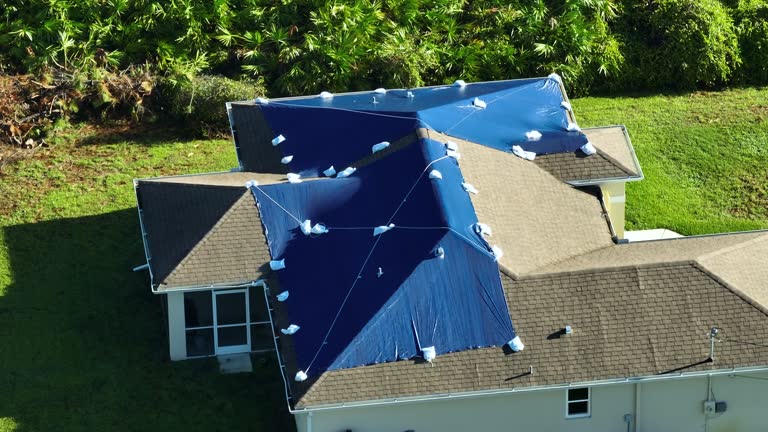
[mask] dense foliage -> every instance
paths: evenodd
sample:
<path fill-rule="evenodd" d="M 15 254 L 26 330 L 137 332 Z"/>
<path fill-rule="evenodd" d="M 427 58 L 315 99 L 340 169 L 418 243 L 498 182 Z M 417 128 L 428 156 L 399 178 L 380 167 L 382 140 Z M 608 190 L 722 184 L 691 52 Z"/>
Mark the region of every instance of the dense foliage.
<path fill-rule="evenodd" d="M 74 89 L 71 110 L 77 109 L 77 92 L 89 95 L 87 104 L 99 113 L 127 112 L 117 106 L 136 99 L 132 115 L 171 113 L 205 127 L 216 122 L 211 115 L 222 100 L 260 95 L 277 96 L 386 87 L 404 87 L 448 83 L 460 78 L 469 81 L 504 79 L 561 73 L 572 95 L 582 95 L 594 90 L 689 89 L 737 83 L 768 84 L 768 0 L 257 0 L 6 0 L 0 14 L 0 74 L 31 74 L 40 85 Z M 130 78 L 132 69 L 153 76 L 123 83 L 129 97 L 116 97 L 112 83 Z M 51 83 L 50 77 L 70 76 L 72 83 Z M 159 81 L 160 91 L 145 87 Z M 0 131 L 10 127 L 0 119 Z M 226 78 L 194 78 L 206 75 Z"/>

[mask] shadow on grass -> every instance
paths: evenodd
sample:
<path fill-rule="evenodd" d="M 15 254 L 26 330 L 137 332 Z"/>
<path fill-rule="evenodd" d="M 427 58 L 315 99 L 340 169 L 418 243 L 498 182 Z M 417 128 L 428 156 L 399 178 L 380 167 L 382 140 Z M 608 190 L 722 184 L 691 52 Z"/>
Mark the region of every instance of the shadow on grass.
<path fill-rule="evenodd" d="M 10 261 L 12 282 L 0 301 L 0 417 L 12 418 L 17 431 L 58 430 L 124 430 L 128 431 L 237 430 L 266 431 L 295 429 L 287 412 L 278 368 L 273 358 L 259 358 L 254 361 L 254 374 L 219 375 L 215 360 L 168 362 L 160 297 L 150 293 L 146 273 L 134 273 L 129 270 L 144 261 L 135 208 L 100 215 L 2 227 Z"/>

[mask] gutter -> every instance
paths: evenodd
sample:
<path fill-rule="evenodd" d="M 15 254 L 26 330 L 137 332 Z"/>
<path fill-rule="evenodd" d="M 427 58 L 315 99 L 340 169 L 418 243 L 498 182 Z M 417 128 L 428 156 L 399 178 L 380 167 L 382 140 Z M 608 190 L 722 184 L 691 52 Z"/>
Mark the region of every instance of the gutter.
<path fill-rule="evenodd" d="M 483 391 L 439 394 L 427 396 L 422 396 L 374 400 L 356 403 L 345 403 L 289 410 L 292 414 L 343 409 L 360 407 L 383 406 L 435 401 L 446 400 L 475 398 L 509 394 L 523 393 L 559 389 L 566 389 L 576 387 L 592 387 L 633 383 L 637 384 L 658 381 L 665 381 L 701 377 L 708 377 L 724 375 L 731 375 L 743 373 L 768 372 L 768 366 L 736 368 L 709 371 L 702 371 L 672 374 L 644 376 L 631 378 L 621 378 L 550 385 Z"/>
<path fill-rule="evenodd" d="M 150 266 L 151 259 L 148 244 L 147 234 L 145 228 L 143 218 L 143 211 L 139 197 L 139 192 L 138 188 L 140 179 L 134 179 L 133 182 L 137 206 L 138 215 L 140 224 L 140 228 L 147 269 L 149 271 L 150 279 L 150 288 L 154 293 L 154 277 L 151 265 Z"/>
<path fill-rule="evenodd" d="M 257 280 L 255 281 L 251 281 L 240 283 L 226 283 L 203 285 L 196 285 L 175 287 L 167 289 L 159 289 L 152 286 L 152 294 L 165 294 L 175 292 L 188 292 L 218 289 L 233 289 L 258 286 L 267 286 L 263 280 Z"/>
<path fill-rule="evenodd" d="M 619 181 L 630 182 L 640 181 L 644 179 L 644 174 L 636 154 L 627 130 L 625 125 L 621 124 L 616 125 L 611 125 L 587 128 L 581 130 L 602 129 L 607 128 L 620 127 L 622 130 L 628 145 L 628 147 L 634 163 L 638 171 L 637 175 L 626 177 L 615 177 L 595 179 L 579 180 L 567 181 L 566 183 L 575 187 L 586 186 L 595 186 L 603 183 Z"/>

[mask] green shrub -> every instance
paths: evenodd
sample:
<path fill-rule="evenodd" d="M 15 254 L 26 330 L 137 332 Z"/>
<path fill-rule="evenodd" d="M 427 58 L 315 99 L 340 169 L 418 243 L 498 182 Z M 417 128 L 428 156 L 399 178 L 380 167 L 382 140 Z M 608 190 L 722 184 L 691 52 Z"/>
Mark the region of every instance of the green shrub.
<path fill-rule="evenodd" d="M 727 83 L 735 68 L 741 63 L 737 37 L 733 22 L 725 7 L 716 0 L 625 0 L 624 12 L 616 28 L 621 35 L 626 65 L 617 84 L 622 88 L 667 89 L 691 89 L 697 86 L 713 86 Z"/>
<path fill-rule="evenodd" d="M 768 2 L 764 0 L 745 0 L 740 3 L 735 11 L 741 54 L 743 62 L 739 72 L 739 80 L 746 83 L 759 84 L 768 84 Z"/>
<path fill-rule="evenodd" d="M 261 82 L 234 80 L 219 76 L 209 76 L 203 75 L 179 82 L 175 82 L 168 79 L 161 81 L 155 102 L 164 112 L 164 117 L 170 117 L 182 122 L 189 127 L 196 128 L 207 135 L 228 130 L 229 124 L 225 106 L 227 102 L 253 99 L 258 96 L 262 96 L 266 93 Z"/>

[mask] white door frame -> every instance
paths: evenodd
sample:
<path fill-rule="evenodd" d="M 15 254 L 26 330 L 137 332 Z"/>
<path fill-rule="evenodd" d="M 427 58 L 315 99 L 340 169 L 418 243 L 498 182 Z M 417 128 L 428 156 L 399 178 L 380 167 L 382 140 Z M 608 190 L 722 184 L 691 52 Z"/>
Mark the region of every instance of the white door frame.
<path fill-rule="evenodd" d="M 212 290 L 213 297 L 212 301 L 213 309 L 213 322 L 214 344 L 214 354 L 216 355 L 251 352 L 251 344 L 249 298 L 249 291 L 247 287 L 243 289 L 229 290 Z M 240 324 L 233 324 L 219 325 L 217 313 L 217 296 L 228 294 L 244 294 L 245 322 Z M 218 328 L 241 327 L 245 325 L 247 339 L 245 345 L 241 345 L 220 347 L 218 339 Z"/>

